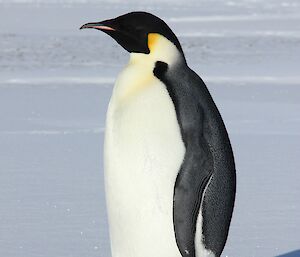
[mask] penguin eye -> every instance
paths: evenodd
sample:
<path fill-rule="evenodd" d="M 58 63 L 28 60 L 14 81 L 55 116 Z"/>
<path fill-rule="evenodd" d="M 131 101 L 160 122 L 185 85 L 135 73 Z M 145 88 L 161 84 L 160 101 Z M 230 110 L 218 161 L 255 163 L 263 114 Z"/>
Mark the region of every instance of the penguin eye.
<path fill-rule="evenodd" d="M 140 26 L 136 26 L 133 31 L 134 31 L 134 34 L 140 38 L 146 38 L 148 37 L 148 33 L 149 32 L 145 31 L 144 27 Z"/>
<path fill-rule="evenodd" d="M 136 29 L 135 27 L 135 33 L 138 35 L 144 35 L 145 34 L 143 29 L 141 27 L 137 27 Z"/>
<path fill-rule="evenodd" d="M 140 26 L 134 26 L 131 24 L 125 25 L 127 24 L 122 24 L 122 26 L 120 26 L 121 31 L 122 30 L 127 31 L 131 34 L 135 35 L 139 35 L 143 32 L 143 28 Z"/>
<path fill-rule="evenodd" d="M 136 31 L 140 31 L 139 32 L 144 30 L 145 29 L 141 26 L 136 26 L 136 29 L 135 27 Z"/>

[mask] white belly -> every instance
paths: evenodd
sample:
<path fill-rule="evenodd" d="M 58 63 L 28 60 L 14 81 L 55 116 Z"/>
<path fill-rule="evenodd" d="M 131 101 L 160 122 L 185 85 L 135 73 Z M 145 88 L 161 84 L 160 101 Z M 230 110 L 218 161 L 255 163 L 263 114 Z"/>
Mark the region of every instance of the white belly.
<path fill-rule="evenodd" d="M 154 77 L 147 82 L 148 86 L 137 90 L 124 100 L 119 100 L 120 88 L 124 87 L 124 79 L 118 80 L 108 110 L 105 137 L 105 182 L 112 252 L 112 257 L 151 257 L 155 256 L 174 257 L 181 257 L 175 239 L 172 211 L 173 205 L 173 191 L 176 178 L 184 157 L 185 148 L 181 138 L 180 130 L 177 120 L 173 103 L 163 83 Z"/>

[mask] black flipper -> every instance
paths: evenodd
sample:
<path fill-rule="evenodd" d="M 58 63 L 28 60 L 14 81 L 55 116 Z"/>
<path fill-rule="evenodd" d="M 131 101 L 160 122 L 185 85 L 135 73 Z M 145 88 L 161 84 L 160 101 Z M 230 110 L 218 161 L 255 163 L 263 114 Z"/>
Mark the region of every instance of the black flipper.
<path fill-rule="evenodd" d="M 157 62 L 153 72 L 155 76 L 161 80 L 165 85 L 174 104 L 181 131 L 182 138 L 186 148 L 184 160 L 177 177 L 174 189 L 173 218 L 176 241 L 180 252 L 183 257 L 195 257 L 195 241 L 196 225 L 204 189 L 213 173 L 213 179 L 214 185 L 218 184 L 219 189 L 212 186 L 207 187 L 208 197 L 204 196 L 203 224 L 204 244 L 209 250 L 213 251 L 216 256 L 220 256 L 225 244 L 232 213 L 235 194 L 235 169 L 233 156 L 229 139 L 222 119 L 204 83 L 199 76 L 187 67 L 185 63 L 178 64 L 176 67 L 169 68 L 167 64 L 162 62 Z M 222 223 L 219 230 L 218 223 Z"/>
<path fill-rule="evenodd" d="M 207 184 L 212 173 L 212 158 L 208 151 L 204 149 L 203 150 L 199 142 L 193 149 L 187 150 L 184 161 L 176 180 L 174 191 L 173 216 L 175 233 L 178 246 L 182 256 L 195 256 L 195 242 L 196 225 L 201 203 L 202 196 L 206 185 Z M 195 154 L 195 149 L 198 153 Z M 203 171 L 205 172 L 198 172 Z"/>

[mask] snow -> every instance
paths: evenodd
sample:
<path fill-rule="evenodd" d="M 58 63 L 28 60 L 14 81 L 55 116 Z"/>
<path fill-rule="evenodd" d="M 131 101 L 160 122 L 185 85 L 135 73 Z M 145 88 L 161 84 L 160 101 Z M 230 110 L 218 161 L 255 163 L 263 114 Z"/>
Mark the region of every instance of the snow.
<path fill-rule="evenodd" d="M 96 21 L 116 16 L 132 10 L 146 10 L 164 18 L 179 37 L 189 64 L 205 81 L 221 112 L 228 129 L 236 158 L 238 187 L 236 205 L 227 245 L 222 256 L 235 257 L 300 257 L 300 175 L 299 171 L 300 135 L 300 47 L 300 1 L 269 0 L 193 1 L 115 1 L 77 0 L 73 1 L 19 0 L 0 0 L 0 229 L 0 256 L 11 257 L 110 257 L 107 221 L 104 199 L 102 149 L 106 110 L 115 77 L 127 61 L 129 55 L 105 34 L 93 30 L 79 31 L 79 27 L 86 22 Z"/>

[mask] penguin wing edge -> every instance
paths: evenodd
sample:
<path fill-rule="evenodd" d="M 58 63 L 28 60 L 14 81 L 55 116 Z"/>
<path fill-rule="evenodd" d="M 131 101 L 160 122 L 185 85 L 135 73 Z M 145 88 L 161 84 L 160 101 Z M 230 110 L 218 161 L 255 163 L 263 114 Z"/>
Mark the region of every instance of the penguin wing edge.
<path fill-rule="evenodd" d="M 187 150 L 184 161 L 177 177 L 174 189 L 173 206 L 173 218 L 175 235 L 177 244 L 182 256 L 187 257 L 195 257 L 195 237 L 198 217 L 202 201 L 205 188 L 209 181 L 213 173 L 213 161 L 210 152 L 204 147 L 201 150 L 200 146 L 199 149 Z M 201 143 L 205 146 L 205 142 Z"/>

